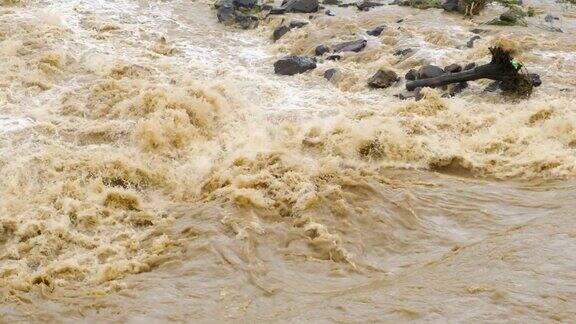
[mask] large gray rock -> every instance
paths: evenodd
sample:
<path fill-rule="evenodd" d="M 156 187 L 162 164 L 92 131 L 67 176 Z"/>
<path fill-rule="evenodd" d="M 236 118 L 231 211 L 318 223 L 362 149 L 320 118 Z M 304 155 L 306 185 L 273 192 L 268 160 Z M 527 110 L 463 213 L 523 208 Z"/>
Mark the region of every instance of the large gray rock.
<path fill-rule="evenodd" d="M 316 68 L 316 60 L 311 57 L 300 55 L 290 55 L 282 58 L 274 63 L 274 70 L 276 74 L 283 75 L 293 75 L 302 73 Z"/>
<path fill-rule="evenodd" d="M 375 37 L 380 35 L 384 30 L 386 26 L 379 26 L 367 31 L 367 34 L 371 36 L 375 36 Z"/>
<path fill-rule="evenodd" d="M 431 65 L 423 65 L 418 71 L 418 79 L 422 79 L 433 78 L 441 75 L 445 73 L 443 69 L 437 66 Z"/>
<path fill-rule="evenodd" d="M 367 0 L 360 0 L 356 5 L 357 9 L 361 11 L 368 11 L 369 9 L 374 7 L 383 6 L 384 4 Z"/>
<path fill-rule="evenodd" d="M 259 26 L 259 21 L 257 17 L 253 15 L 241 13 L 240 11 L 236 11 L 235 14 L 235 19 L 240 28 L 245 29 L 253 29 Z"/>
<path fill-rule="evenodd" d="M 417 80 L 418 76 L 418 72 L 416 70 L 412 69 L 410 69 L 405 75 L 405 79 L 411 81 Z"/>
<path fill-rule="evenodd" d="M 458 64 L 454 63 L 445 67 L 444 70 L 447 73 L 456 73 L 462 71 L 462 66 Z"/>
<path fill-rule="evenodd" d="M 359 52 L 366 47 L 367 41 L 365 40 L 356 40 L 354 41 L 346 42 L 338 44 L 333 47 L 334 52 Z"/>
<path fill-rule="evenodd" d="M 331 80 L 336 76 L 338 75 L 339 71 L 339 70 L 335 68 L 333 68 L 326 70 L 324 73 L 324 78 L 330 81 Z"/>
<path fill-rule="evenodd" d="M 322 56 L 324 54 L 329 52 L 330 50 L 330 48 L 324 45 L 318 45 L 315 49 L 315 55 L 318 56 Z"/>
<path fill-rule="evenodd" d="M 368 80 L 368 85 L 373 88 L 387 88 L 391 86 L 399 80 L 398 76 L 394 71 L 388 70 L 384 70 L 380 69 Z"/>
<path fill-rule="evenodd" d="M 220 22 L 226 25 L 230 25 L 237 24 L 240 28 L 245 29 L 253 29 L 257 27 L 259 23 L 259 21 L 257 17 L 253 15 L 244 13 L 237 9 L 240 7 L 245 7 L 254 6 L 257 2 L 254 0 L 220 0 L 216 2 L 215 6 L 217 9 L 217 17 Z"/>
<path fill-rule="evenodd" d="M 459 7 L 459 1 L 457 0 L 445 0 L 441 5 L 444 10 L 449 12 L 453 12 L 458 11 Z"/>
<path fill-rule="evenodd" d="M 293 28 L 301 28 L 309 24 L 308 22 L 304 21 L 293 20 L 289 23 L 289 27 L 292 29 Z"/>
<path fill-rule="evenodd" d="M 235 16 L 235 8 L 232 0 L 222 0 L 217 3 L 217 17 L 219 21 L 220 22 L 226 25 L 232 25 L 235 21 L 236 17 Z"/>
<path fill-rule="evenodd" d="M 274 41 L 276 41 L 291 30 L 291 28 L 287 26 L 283 25 L 274 29 L 272 37 Z"/>
<path fill-rule="evenodd" d="M 467 43 L 467 47 L 469 48 L 473 48 L 474 46 L 474 42 L 479 39 L 480 39 L 482 38 L 478 35 L 474 35 L 476 36 L 471 37 L 469 41 Z"/>
<path fill-rule="evenodd" d="M 317 12 L 319 8 L 319 4 L 318 0 L 289 0 L 282 6 L 286 12 L 310 13 Z"/>
<path fill-rule="evenodd" d="M 236 8 L 244 7 L 245 8 L 254 8 L 257 4 L 257 0 L 233 0 L 233 3 Z"/>

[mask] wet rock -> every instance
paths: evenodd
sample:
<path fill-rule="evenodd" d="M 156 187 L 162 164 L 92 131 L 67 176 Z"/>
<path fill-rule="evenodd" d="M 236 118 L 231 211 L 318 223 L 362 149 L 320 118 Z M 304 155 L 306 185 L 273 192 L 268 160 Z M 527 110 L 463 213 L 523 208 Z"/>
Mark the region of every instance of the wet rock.
<path fill-rule="evenodd" d="M 323 4 L 328 5 L 339 5 L 341 2 L 338 0 L 324 0 L 323 3 Z"/>
<path fill-rule="evenodd" d="M 458 83 L 457 83 L 449 85 L 448 91 L 448 95 L 451 97 L 453 97 L 461 92 L 468 87 L 468 83 L 466 82 L 460 82 Z"/>
<path fill-rule="evenodd" d="M 475 62 L 471 62 L 471 63 L 466 64 L 463 69 L 464 71 L 467 70 L 473 69 L 477 66 Z"/>
<path fill-rule="evenodd" d="M 308 13 L 317 12 L 319 8 L 319 4 L 318 0 L 290 0 L 286 2 L 284 6 L 287 12 Z"/>
<path fill-rule="evenodd" d="M 408 49 L 400 49 L 396 50 L 393 54 L 395 56 L 406 56 L 413 53 L 414 50 L 410 48 L 406 48 Z"/>
<path fill-rule="evenodd" d="M 325 13 L 327 16 L 334 16 L 336 15 L 333 11 L 329 10 L 326 10 Z"/>
<path fill-rule="evenodd" d="M 235 14 L 236 17 L 236 21 L 240 27 L 240 28 L 245 29 L 253 29 L 257 28 L 259 24 L 259 20 L 256 16 L 248 14 L 245 14 L 237 11 Z"/>
<path fill-rule="evenodd" d="M 235 8 L 232 0 L 224 0 L 224 1 L 220 1 L 217 6 L 217 18 L 219 22 L 224 24 L 227 25 L 232 25 L 235 21 L 236 20 L 235 13 Z"/>
<path fill-rule="evenodd" d="M 356 5 L 357 9 L 363 11 L 367 11 L 371 8 L 381 6 L 384 4 L 367 0 L 360 0 Z"/>
<path fill-rule="evenodd" d="M 318 45 L 315 49 L 315 55 L 317 56 L 321 56 L 326 53 L 327 53 L 331 50 L 330 49 L 328 46 L 322 45 Z"/>
<path fill-rule="evenodd" d="M 385 27 L 386 26 L 379 26 L 367 31 L 367 33 L 368 35 L 377 37 L 378 36 L 384 31 Z"/>
<path fill-rule="evenodd" d="M 274 29 L 272 37 L 274 41 L 276 41 L 289 32 L 291 28 L 287 26 L 283 25 Z"/>
<path fill-rule="evenodd" d="M 276 41 L 291 30 L 295 28 L 301 28 L 307 25 L 309 23 L 307 22 L 292 20 L 288 26 L 283 25 L 278 27 L 274 30 L 273 35 L 272 37 L 274 41 Z"/>
<path fill-rule="evenodd" d="M 473 48 L 474 44 L 475 41 L 479 39 L 481 39 L 481 37 L 477 35 L 474 36 L 468 40 L 467 45 L 468 48 Z"/>
<path fill-rule="evenodd" d="M 257 0 L 233 0 L 233 3 L 236 8 L 250 8 L 248 9 L 254 8 L 257 4 Z"/>
<path fill-rule="evenodd" d="M 441 5 L 444 10 L 448 12 L 455 12 L 459 10 L 459 1 L 457 0 L 445 0 Z"/>
<path fill-rule="evenodd" d="M 373 88 L 387 88 L 391 86 L 399 80 L 398 75 L 393 71 L 389 70 L 385 70 L 379 69 L 368 81 L 368 85 Z"/>
<path fill-rule="evenodd" d="M 395 95 L 393 95 L 401 100 L 405 100 L 413 98 L 415 98 L 415 96 L 414 92 L 410 92 L 405 90 L 400 93 Z"/>
<path fill-rule="evenodd" d="M 395 22 L 397 23 L 401 23 L 405 20 L 402 18 L 400 19 L 399 19 Z"/>
<path fill-rule="evenodd" d="M 495 25 L 508 26 L 512 26 L 516 25 L 521 26 L 527 26 L 526 20 L 524 19 L 526 15 L 521 7 L 515 6 L 511 6 L 509 10 L 502 14 L 498 17 L 488 22 L 488 24 Z"/>
<path fill-rule="evenodd" d="M 287 12 L 286 8 L 284 7 L 272 7 L 270 10 L 270 14 L 275 15 L 283 14 Z"/>
<path fill-rule="evenodd" d="M 490 31 L 483 29 L 475 28 L 469 31 L 473 33 L 476 34 L 486 34 Z"/>
<path fill-rule="evenodd" d="M 335 68 L 332 68 L 325 71 L 323 77 L 324 75 L 324 78 L 330 81 L 331 80 L 339 73 L 339 70 Z"/>
<path fill-rule="evenodd" d="M 302 73 L 316 68 L 316 60 L 311 57 L 300 55 L 290 55 L 282 58 L 274 63 L 274 70 L 276 74 L 283 75 L 293 75 Z"/>
<path fill-rule="evenodd" d="M 550 14 L 549 14 L 545 16 L 544 20 L 549 23 L 551 23 L 555 20 L 559 20 L 559 17 L 554 16 Z"/>
<path fill-rule="evenodd" d="M 290 29 L 297 28 L 301 28 L 309 24 L 308 22 L 302 21 L 301 21 L 294 20 L 290 22 L 289 27 Z"/>
<path fill-rule="evenodd" d="M 422 93 L 421 94 L 422 87 L 419 87 L 414 90 L 414 95 L 415 101 L 419 101 L 420 100 L 424 98 L 422 97 L 424 97 Z"/>
<path fill-rule="evenodd" d="M 447 73 L 456 73 L 462 71 L 462 66 L 454 63 L 455 64 L 451 64 L 445 67 L 444 70 Z"/>
<path fill-rule="evenodd" d="M 216 2 L 215 6 L 217 9 L 217 18 L 219 22 L 229 26 L 230 25 L 237 24 L 240 28 L 245 29 L 253 29 L 257 27 L 259 23 L 259 19 L 253 15 L 244 13 L 236 9 L 243 8 L 248 8 L 255 5 L 255 1 L 247 0 L 221 0 Z"/>
<path fill-rule="evenodd" d="M 331 55 L 326 58 L 327 60 L 338 61 L 342 58 L 341 57 L 340 55 Z"/>
<path fill-rule="evenodd" d="M 410 69 L 405 75 L 405 79 L 411 81 L 417 80 L 418 76 L 418 72 L 416 70 L 412 69 Z"/>
<path fill-rule="evenodd" d="M 531 80 L 534 87 L 539 87 L 542 83 L 540 76 L 538 74 L 530 73 L 529 76 Z"/>
<path fill-rule="evenodd" d="M 431 65 L 423 65 L 418 71 L 418 79 L 422 79 L 433 78 L 441 75 L 445 73 L 443 69 L 437 66 Z"/>
<path fill-rule="evenodd" d="M 366 47 L 367 41 L 362 39 L 363 40 L 358 40 L 347 42 L 341 43 L 334 46 L 333 49 L 335 53 L 340 52 L 359 52 Z"/>

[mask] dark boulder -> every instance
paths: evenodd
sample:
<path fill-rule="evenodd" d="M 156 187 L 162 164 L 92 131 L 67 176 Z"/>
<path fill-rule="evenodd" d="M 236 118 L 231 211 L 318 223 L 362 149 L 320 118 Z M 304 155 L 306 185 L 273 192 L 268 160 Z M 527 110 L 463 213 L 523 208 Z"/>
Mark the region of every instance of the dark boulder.
<path fill-rule="evenodd" d="M 243 29 L 253 29 L 257 28 L 259 24 L 259 20 L 256 16 L 248 14 L 245 14 L 238 11 L 237 10 L 235 14 L 236 18 L 235 19 L 239 26 Z"/>
<path fill-rule="evenodd" d="M 388 70 L 384 70 L 380 69 L 368 80 L 368 85 L 373 88 L 387 88 L 391 86 L 399 80 L 398 76 L 394 71 Z"/>
<path fill-rule="evenodd" d="M 481 37 L 477 35 L 476 35 L 471 38 L 470 39 L 467 43 L 467 47 L 469 48 L 473 48 L 474 46 L 474 42 L 479 39 L 481 39 Z"/>
<path fill-rule="evenodd" d="M 473 29 L 469 31 L 475 34 L 485 34 L 489 33 L 489 31 L 484 29 L 476 28 Z"/>
<path fill-rule="evenodd" d="M 462 66 L 458 64 L 454 63 L 455 64 L 451 64 L 445 67 L 444 70 L 447 73 L 454 73 L 461 72 L 462 70 Z"/>
<path fill-rule="evenodd" d="M 341 59 L 341 56 L 336 54 L 332 55 L 331 55 L 326 58 L 327 60 L 338 61 Z"/>
<path fill-rule="evenodd" d="M 475 62 L 471 62 L 471 63 L 466 64 L 463 69 L 464 71 L 467 70 L 474 69 L 476 67 L 476 63 Z"/>
<path fill-rule="evenodd" d="M 546 22 L 551 23 L 555 20 L 559 20 L 559 17 L 551 15 L 552 14 L 547 14 L 544 19 Z"/>
<path fill-rule="evenodd" d="M 315 55 L 320 56 L 321 56 L 326 53 L 330 51 L 330 48 L 324 45 L 318 45 L 315 49 Z"/>
<path fill-rule="evenodd" d="M 272 38 L 275 41 L 279 39 L 284 35 L 290 31 L 292 29 L 297 28 L 301 28 L 307 25 L 309 23 L 307 22 L 292 20 L 288 26 L 283 25 L 278 27 L 274 30 Z"/>
<path fill-rule="evenodd" d="M 240 7 L 247 8 L 254 8 L 257 4 L 257 0 L 233 0 L 233 3 L 236 8 L 242 8 Z"/>
<path fill-rule="evenodd" d="M 270 14 L 274 15 L 278 15 L 286 13 L 287 11 L 285 7 L 272 7 L 270 10 Z"/>
<path fill-rule="evenodd" d="M 307 56 L 297 55 L 290 55 L 282 58 L 274 63 L 274 70 L 276 74 L 283 75 L 293 75 L 302 73 L 316 68 L 316 59 Z"/>
<path fill-rule="evenodd" d="M 418 72 L 416 70 L 412 69 L 410 69 L 405 75 L 405 79 L 411 81 L 417 80 L 418 76 Z"/>
<path fill-rule="evenodd" d="M 302 21 L 301 21 L 294 20 L 290 22 L 289 27 L 290 29 L 295 28 L 301 28 L 309 24 L 308 22 Z"/>
<path fill-rule="evenodd" d="M 274 41 L 276 41 L 282 37 L 284 35 L 289 32 L 291 28 L 287 26 L 283 25 L 274 29 L 272 37 Z"/>
<path fill-rule="evenodd" d="M 340 52 L 359 52 L 366 47 L 367 41 L 362 39 L 361 40 L 357 40 L 348 42 L 341 43 L 334 46 L 333 49 L 335 53 Z"/>
<path fill-rule="evenodd" d="M 418 101 L 424 98 L 423 94 L 421 93 L 422 87 L 419 87 L 415 89 L 414 92 L 415 101 Z"/>
<path fill-rule="evenodd" d="M 331 80 L 339 73 L 339 70 L 335 68 L 332 68 L 325 71 L 323 77 L 324 75 L 324 78 L 330 81 Z"/>
<path fill-rule="evenodd" d="M 396 50 L 393 54 L 395 56 L 406 56 L 413 53 L 414 51 L 414 50 L 410 48 L 405 48 L 407 49 L 400 49 Z"/>
<path fill-rule="evenodd" d="M 410 99 L 415 97 L 415 96 L 414 92 L 411 92 L 404 90 L 400 93 L 395 95 L 393 95 L 401 100 L 405 100 Z"/>
<path fill-rule="evenodd" d="M 310 13 L 317 12 L 319 8 L 319 4 L 318 0 L 288 0 L 283 6 L 287 12 Z"/>
<path fill-rule="evenodd" d="M 454 12 L 458 11 L 459 7 L 459 1 L 457 0 L 445 0 L 441 5 L 444 10 L 450 12 Z"/>
<path fill-rule="evenodd" d="M 449 85 L 448 91 L 448 95 L 451 97 L 452 97 L 460 93 L 469 86 L 467 82 L 460 82 L 458 83 L 457 83 Z"/>
<path fill-rule="evenodd" d="M 377 37 L 378 36 L 384 31 L 385 27 L 386 26 L 379 26 L 367 31 L 367 33 L 368 35 Z"/>
<path fill-rule="evenodd" d="M 437 66 L 431 65 L 423 65 L 418 71 L 418 79 L 423 79 L 434 78 L 439 76 L 445 73 L 443 69 Z"/>
<path fill-rule="evenodd" d="M 371 8 L 381 6 L 385 5 L 384 4 L 367 0 L 360 0 L 356 5 L 357 9 L 363 11 L 367 11 Z"/>
<path fill-rule="evenodd" d="M 529 76 L 531 80 L 534 87 L 539 87 L 542 83 L 542 82 L 539 75 L 538 74 L 530 73 Z"/>
<path fill-rule="evenodd" d="M 226 25 L 232 25 L 235 21 L 235 8 L 233 2 L 230 0 L 225 0 L 218 3 L 217 14 L 218 21 Z"/>
<path fill-rule="evenodd" d="M 324 0 L 323 3 L 323 4 L 328 5 L 339 5 L 341 3 L 340 0 Z"/>

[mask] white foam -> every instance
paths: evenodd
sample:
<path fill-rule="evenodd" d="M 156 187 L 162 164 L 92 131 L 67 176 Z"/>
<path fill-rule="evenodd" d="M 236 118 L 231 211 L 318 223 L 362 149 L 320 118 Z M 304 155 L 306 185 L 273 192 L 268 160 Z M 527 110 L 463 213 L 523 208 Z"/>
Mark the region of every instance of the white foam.
<path fill-rule="evenodd" d="M 8 117 L 4 116 L 0 116 L 0 133 L 7 133 L 17 131 L 28 127 L 32 125 L 33 121 L 31 119 L 27 118 Z"/>

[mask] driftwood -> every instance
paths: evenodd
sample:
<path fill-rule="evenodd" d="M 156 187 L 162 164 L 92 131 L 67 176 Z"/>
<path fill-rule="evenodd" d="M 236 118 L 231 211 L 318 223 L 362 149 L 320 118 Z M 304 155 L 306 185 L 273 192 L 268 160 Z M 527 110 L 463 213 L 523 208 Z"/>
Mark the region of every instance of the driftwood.
<path fill-rule="evenodd" d="M 449 73 L 433 78 L 424 79 L 408 82 L 406 84 L 406 89 L 412 91 L 420 87 L 438 87 L 450 84 L 476 80 L 481 79 L 488 79 L 500 81 L 501 88 L 522 95 L 529 95 L 534 85 L 529 75 L 520 72 L 520 67 L 512 63 L 513 59 L 510 52 L 499 47 L 489 48 L 492 55 L 492 59 L 490 63 L 457 73 Z"/>

